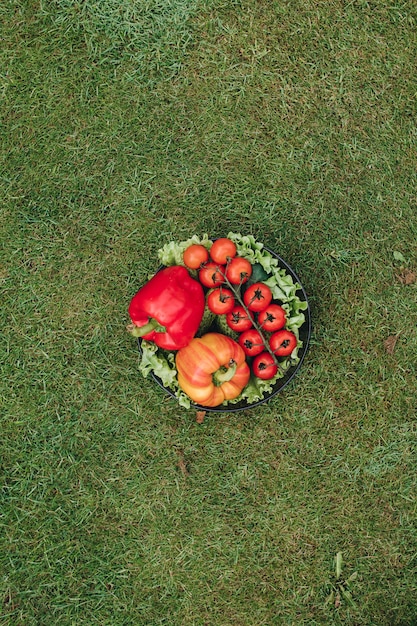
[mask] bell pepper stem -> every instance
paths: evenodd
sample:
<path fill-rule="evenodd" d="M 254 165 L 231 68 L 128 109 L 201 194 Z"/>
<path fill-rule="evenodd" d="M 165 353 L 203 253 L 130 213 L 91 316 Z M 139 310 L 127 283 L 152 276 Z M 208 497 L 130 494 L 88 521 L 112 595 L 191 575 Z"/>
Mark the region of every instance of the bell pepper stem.
<path fill-rule="evenodd" d="M 234 376 L 236 372 L 237 367 L 237 363 L 232 360 L 229 364 L 229 366 L 220 368 L 213 374 L 213 380 L 216 385 L 220 385 L 231 380 Z"/>
<path fill-rule="evenodd" d="M 159 332 L 166 332 L 156 319 L 150 318 L 146 324 L 141 327 L 134 325 L 128 329 L 134 337 L 142 337 L 146 335 L 154 330 L 158 329 Z"/>

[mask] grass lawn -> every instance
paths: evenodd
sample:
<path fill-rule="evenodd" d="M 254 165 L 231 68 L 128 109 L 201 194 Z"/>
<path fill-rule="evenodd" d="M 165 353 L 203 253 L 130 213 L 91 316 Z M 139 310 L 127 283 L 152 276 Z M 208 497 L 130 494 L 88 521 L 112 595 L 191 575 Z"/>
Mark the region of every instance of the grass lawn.
<path fill-rule="evenodd" d="M 417 200 L 417 72 L 417 6 L 413 0 L 46 0 L 3 0 L 0 9 L 2 35 L 0 83 L 1 193 L 1 387 L 0 624 L 6 626 L 297 626 L 417 626 Z M 125 332 L 129 299 L 157 266 L 157 250 L 170 240 L 187 240 L 192 234 L 220 236 L 230 231 L 251 234 L 278 253 L 296 270 L 309 296 L 314 320 L 311 347 L 298 375 L 282 393 L 256 409 L 227 414 L 208 413 L 202 425 L 153 383 L 139 376 L 136 342 Z M 335 557 L 343 554 L 342 570 L 336 575 Z"/>

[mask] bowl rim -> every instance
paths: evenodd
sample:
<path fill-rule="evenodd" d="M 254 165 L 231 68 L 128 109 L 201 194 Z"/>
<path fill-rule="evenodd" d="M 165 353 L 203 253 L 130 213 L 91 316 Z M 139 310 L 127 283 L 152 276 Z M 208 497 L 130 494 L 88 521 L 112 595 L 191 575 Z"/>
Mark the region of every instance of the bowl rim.
<path fill-rule="evenodd" d="M 231 403 L 225 406 L 209 407 L 195 403 L 191 401 L 190 408 L 200 411 L 216 413 L 233 413 L 246 410 L 250 410 L 260 405 L 265 403 L 282 391 L 293 379 L 299 370 L 306 356 L 309 347 L 312 329 L 311 310 L 307 294 L 303 286 L 296 273 L 292 268 L 281 256 L 264 244 L 263 249 L 277 259 L 281 268 L 287 272 L 299 286 L 296 293 L 301 292 L 300 300 L 307 302 L 307 308 L 304 312 L 305 320 L 299 330 L 303 329 L 303 336 L 302 340 L 303 344 L 300 350 L 298 363 L 288 369 L 284 376 L 278 379 L 275 384 L 277 387 L 267 396 L 250 404 L 246 403 L 244 399 L 235 404 Z M 178 399 L 174 391 L 165 386 L 159 377 L 151 371 L 151 376 L 160 387 L 168 394 L 178 402 Z M 141 338 L 138 338 L 138 348 L 141 353 Z M 160 266 L 157 271 L 164 268 Z"/>

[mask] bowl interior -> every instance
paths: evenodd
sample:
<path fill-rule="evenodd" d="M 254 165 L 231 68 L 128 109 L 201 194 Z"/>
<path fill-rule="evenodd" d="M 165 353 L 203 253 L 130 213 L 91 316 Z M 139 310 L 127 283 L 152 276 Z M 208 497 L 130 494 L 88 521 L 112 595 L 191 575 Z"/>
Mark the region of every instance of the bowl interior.
<path fill-rule="evenodd" d="M 208 407 L 192 403 L 191 406 L 197 410 L 201 410 L 211 412 L 235 412 L 250 409 L 266 402 L 284 389 L 294 377 L 300 368 L 307 352 L 310 340 L 311 332 L 311 313 L 306 293 L 293 269 L 278 255 L 264 245 L 264 249 L 277 259 L 279 267 L 283 269 L 293 278 L 294 282 L 299 284 L 300 288 L 297 292 L 297 296 L 303 301 L 307 302 L 307 308 L 304 312 L 305 317 L 305 321 L 299 330 L 299 337 L 303 344 L 298 353 L 299 358 L 299 362 L 288 370 L 283 377 L 278 379 L 275 384 L 272 391 L 262 399 L 250 404 L 243 400 L 237 403 L 224 406 L 212 407 Z M 174 392 L 170 389 L 164 386 L 159 377 L 152 373 L 153 378 L 159 386 L 163 388 L 167 393 L 177 400 Z M 138 342 L 140 351 L 141 340 L 139 338 Z"/>

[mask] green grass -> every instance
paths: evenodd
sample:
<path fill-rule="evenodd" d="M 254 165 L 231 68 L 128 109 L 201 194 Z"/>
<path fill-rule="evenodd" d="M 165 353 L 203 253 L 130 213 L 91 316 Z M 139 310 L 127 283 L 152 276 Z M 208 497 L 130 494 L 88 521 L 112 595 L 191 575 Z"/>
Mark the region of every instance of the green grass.
<path fill-rule="evenodd" d="M 1 399 L 1 559 L 0 624 L 10 626 L 70 625 L 147 626 L 249 626 L 274 625 L 415 626 L 417 622 L 416 408 L 417 284 L 402 284 L 400 274 L 417 270 L 416 94 L 417 12 L 414 2 L 280 0 L 254 3 L 244 0 L 55 1 L 5 0 L 0 9 L 3 44 L 0 53 L 1 174 L 2 178 L 0 276 L 2 284 Z M 297 377 L 279 396 L 253 410 L 224 415 L 209 414 L 202 425 L 151 382 L 139 377 L 137 348 L 125 331 L 128 301 L 157 265 L 157 250 L 168 241 L 206 232 L 217 237 L 231 230 L 250 233 L 283 256 L 297 272 L 311 299 L 313 326 L 312 346 Z M 343 598 L 326 603 L 331 588 L 337 589 L 334 559 L 343 552 L 343 581 L 355 572 L 352 605 Z M 398 334 L 394 354 L 388 354 L 383 341 Z"/>

